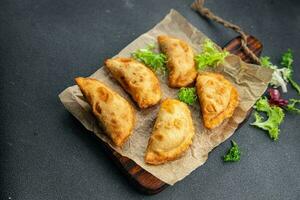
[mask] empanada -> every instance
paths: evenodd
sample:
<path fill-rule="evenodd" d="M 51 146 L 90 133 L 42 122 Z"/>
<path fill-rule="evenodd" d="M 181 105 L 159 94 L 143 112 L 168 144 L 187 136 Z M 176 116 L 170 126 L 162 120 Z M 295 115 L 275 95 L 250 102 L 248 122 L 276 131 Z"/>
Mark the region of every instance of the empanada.
<path fill-rule="evenodd" d="M 148 145 L 145 156 L 145 162 L 149 164 L 157 165 L 162 164 L 168 161 L 174 160 L 180 157 L 188 148 L 192 144 L 192 140 L 195 132 L 190 110 L 186 104 L 177 100 L 173 99 L 165 99 L 161 105 Z"/>
<path fill-rule="evenodd" d="M 108 87 L 101 82 L 95 79 L 78 77 L 75 80 L 87 101 L 90 105 L 93 113 L 104 129 L 106 133 L 111 139 L 116 146 L 121 146 L 131 134 L 134 127 L 135 121 L 135 113 L 133 108 L 125 99 Z"/>
<path fill-rule="evenodd" d="M 121 85 L 132 97 L 137 103 L 140 108 L 146 108 L 153 105 L 157 104 L 160 100 L 162 95 L 159 82 L 155 74 L 147 67 L 143 64 L 133 59 L 129 58 L 115 58 L 111 59 L 105 60 L 105 64 L 113 76 Z"/>
<path fill-rule="evenodd" d="M 220 125 L 226 118 L 230 118 L 232 116 L 235 109 L 238 105 L 239 101 L 239 96 L 236 88 L 226 79 L 225 79 L 223 75 L 215 73 L 209 72 L 203 72 L 198 75 L 196 83 L 197 92 L 199 99 L 198 97 L 200 103 L 204 124 L 206 128 L 212 129 Z"/>
<path fill-rule="evenodd" d="M 195 67 L 194 58 L 194 54 L 192 48 L 185 42 L 179 39 L 163 35 L 158 36 L 158 42 L 162 51 L 166 54 L 168 59 L 167 62 L 167 66 L 169 70 L 169 79 L 168 77 L 169 86 L 175 88 L 187 86 L 191 84 L 195 80 L 197 73 Z"/>

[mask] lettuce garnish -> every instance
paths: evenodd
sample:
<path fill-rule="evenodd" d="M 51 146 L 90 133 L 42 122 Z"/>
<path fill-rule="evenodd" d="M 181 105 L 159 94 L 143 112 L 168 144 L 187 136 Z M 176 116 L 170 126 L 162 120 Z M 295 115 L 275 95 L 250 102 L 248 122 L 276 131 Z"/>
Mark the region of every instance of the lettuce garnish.
<path fill-rule="evenodd" d="M 298 108 L 297 109 L 296 104 L 300 104 L 300 99 L 289 99 L 289 104 L 284 107 L 285 110 L 299 114 L 300 114 L 300 108 Z"/>
<path fill-rule="evenodd" d="M 268 131 L 269 137 L 274 140 L 278 140 L 280 131 L 279 126 L 283 120 L 285 115 L 284 114 L 283 110 L 279 107 L 275 106 L 270 106 L 266 97 L 261 97 L 256 103 L 254 106 L 256 110 L 255 115 L 254 113 L 255 119 L 255 123 L 254 121 L 251 125 L 255 126 L 264 130 Z M 256 111 L 265 112 L 267 116 L 266 120 L 263 119 L 265 118 Z"/>
<path fill-rule="evenodd" d="M 236 142 L 232 140 L 231 142 L 232 146 L 228 151 L 226 155 L 223 157 L 223 161 L 226 162 L 236 162 L 240 160 L 240 157 L 241 153 L 239 149 L 239 147 Z"/>
<path fill-rule="evenodd" d="M 181 89 L 179 90 L 177 95 L 179 100 L 189 105 L 193 105 L 196 101 L 197 99 L 196 90 L 193 86 L 193 88 L 189 88 L 181 87 L 183 88 L 179 88 Z"/>
<path fill-rule="evenodd" d="M 261 66 L 273 69 L 274 71 L 272 75 L 272 79 L 270 83 L 273 87 L 278 88 L 276 87 L 281 87 L 283 92 L 287 92 L 287 83 L 289 82 L 296 90 L 300 95 L 300 85 L 295 82 L 292 77 L 293 75 L 293 65 L 292 67 L 293 61 L 293 55 L 291 49 L 288 49 L 287 52 L 283 53 L 281 60 L 281 64 L 282 68 L 278 68 L 277 66 L 272 64 L 270 60 L 270 57 L 265 56 L 260 58 L 261 62 Z"/>
<path fill-rule="evenodd" d="M 143 63 L 157 73 L 161 74 L 165 74 L 167 71 L 166 65 L 167 59 L 166 55 L 159 53 L 154 52 L 155 46 L 153 45 L 149 45 L 145 48 L 143 48 L 139 49 L 132 53 L 132 57 Z"/>
<path fill-rule="evenodd" d="M 270 57 L 266 56 L 264 56 L 260 58 L 262 68 L 263 67 L 270 68 L 274 70 L 273 75 L 272 73 L 272 78 L 270 82 L 270 86 L 271 85 L 276 88 L 279 87 L 281 87 L 283 92 L 286 93 L 287 91 L 287 80 L 288 82 L 287 76 L 291 73 L 289 68 L 283 67 L 284 68 L 279 68 L 275 65 L 272 64 L 270 60 Z"/>
<path fill-rule="evenodd" d="M 220 51 L 212 41 L 208 39 L 206 39 L 203 44 L 202 47 L 202 51 L 200 54 L 196 55 L 194 59 L 196 63 L 196 67 L 198 70 L 202 70 L 206 68 L 207 67 L 214 67 L 218 65 L 219 63 L 223 61 L 225 57 L 229 55 L 230 54 L 226 51 Z"/>
<path fill-rule="evenodd" d="M 293 55 L 291 49 L 288 49 L 282 56 L 281 61 L 281 65 L 288 69 L 288 71 L 284 76 L 287 81 L 289 81 L 293 88 L 300 94 L 300 88 L 299 84 L 294 81 L 292 77 L 293 75 L 293 65 L 292 67 L 293 61 Z"/>
<path fill-rule="evenodd" d="M 273 65 L 270 60 L 270 57 L 266 56 L 263 56 L 260 58 L 261 66 L 265 67 L 269 67 Z"/>

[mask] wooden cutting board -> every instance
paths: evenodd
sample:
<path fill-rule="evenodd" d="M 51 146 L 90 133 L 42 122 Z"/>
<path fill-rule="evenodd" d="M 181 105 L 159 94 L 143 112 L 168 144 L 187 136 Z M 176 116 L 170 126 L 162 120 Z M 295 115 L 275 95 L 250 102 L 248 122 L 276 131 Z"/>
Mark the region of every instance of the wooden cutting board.
<path fill-rule="evenodd" d="M 157 178 L 142 168 L 129 158 L 121 156 L 120 154 L 116 152 L 110 147 L 105 143 L 101 141 L 106 151 L 116 164 L 124 173 L 127 177 L 133 186 L 140 191 L 149 194 L 155 194 L 160 192 L 170 185 L 162 181 Z M 246 62 L 251 63 L 251 59 L 245 54 L 241 48 L 241 38 L 237 37 L 226 44 L 223 48 L 233 54 L 237 55 Z M 260 56 L 263 47 L 260 41 L 256 39 L 256 38 L 252 36 L 248 36 L 247 44 L 250 49 L 258 56 Z M 250 113 L 252 111 L 249 111 L 249 115 Z M 240 124 L 239 128 L 242 125 Z"/>

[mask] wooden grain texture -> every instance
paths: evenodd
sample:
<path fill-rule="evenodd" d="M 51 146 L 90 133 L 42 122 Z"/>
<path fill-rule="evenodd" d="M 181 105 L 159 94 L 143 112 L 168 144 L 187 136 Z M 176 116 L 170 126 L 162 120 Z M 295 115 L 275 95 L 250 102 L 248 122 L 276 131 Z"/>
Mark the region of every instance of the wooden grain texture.
<path fill-rule="evenodd" d="M 142 168 L 133 161 L 126 157 L 122 156 L 107 145 L 103 143 L 107 152 L 116 164 L 124 173 L 135 188 L 147 194 L 155 194 L 160 192 L 168 186 L 168 185 L 151 174 Z M 237 37 L 226 44 L 223 48 L 231 53 L 237 55 L 246 62 L 251 63 L 251 59 L 245 54 L 241 48 L 241 38 Z M 248 36 L 247 44 L 250 49 L 258 56 L 260 56 L 263 47 L 260 41 L 256 39 L 256 38 L 252 36 Z"/>

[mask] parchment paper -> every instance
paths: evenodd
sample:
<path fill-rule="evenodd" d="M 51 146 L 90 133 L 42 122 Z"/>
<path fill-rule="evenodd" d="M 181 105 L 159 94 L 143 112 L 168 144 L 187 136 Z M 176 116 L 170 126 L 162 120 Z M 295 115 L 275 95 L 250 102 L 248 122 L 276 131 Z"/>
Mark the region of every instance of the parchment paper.
<path fill-rule="evenodd" d="M 87 129 L 91 131 L 108 144 L 120 154 L 131 159 L 143 168 L 161 180 L 171 185 L 182 179 L 198 167 L 204 164 L 208 157 L 209 152 L 232 135 L 240 123 L 244 120 L 247 112 L 264 92 L 271 78 L 272 70 L 267 69 L 254 65 L 244 63 L 237 56 L 231 55 L 226 58 L 224 63 L 219 65 L 216 70 L 224 74 L 238 89 L 240 96 L 240 103 L 232 118 L 228 119 L 219 127 L 211 131 L 205 129 L 202 124 L 200 111 L 198 103 L 194 106 L 190 107 L 196 131 L 192 146 L 183 157 L 178 160 L 159 166 L 152 166 L 144 163 L 144 155 L 155 118 L 158 112 L 159 105 L 145 110 L 141 110 L 136 107 L 137 113 L 137 120 L 135 129 L 132 135 L 122 149 L 114 147 L 98 125 L 91 111 L 90 107 L 84 98 L 79 88 L 75 85 L 64 90 L 59 96 L 66 109 L 74 115 Z M 131 52 L 139 48 L 144 48 L 147 44 L 156 43 L 157 36 L 161 34 L 166 34 L 180 38 L 188 42 L 194 48 L 195 52 L 201 52 L 201 42 L 207 37 L 193 26 L 175 10 L 171 10 L 169 14 L 159 23 L 152 29 L 139 37 L 122 50 L 117 56 L 129 57 Z M 90 76 L 102 81 L 120 94 L 133 104 L 132 100 L 109 74 L 103 67 Z M 177 90 L 169 88 L 166 83 L 166 77 L 161 76 L 160 79 L 164 98 L 168 97 L 175 98 Z"/>

